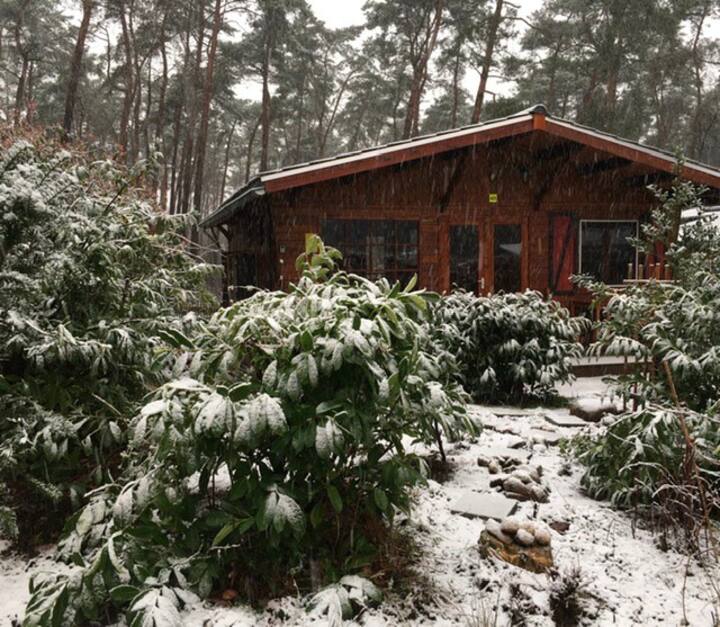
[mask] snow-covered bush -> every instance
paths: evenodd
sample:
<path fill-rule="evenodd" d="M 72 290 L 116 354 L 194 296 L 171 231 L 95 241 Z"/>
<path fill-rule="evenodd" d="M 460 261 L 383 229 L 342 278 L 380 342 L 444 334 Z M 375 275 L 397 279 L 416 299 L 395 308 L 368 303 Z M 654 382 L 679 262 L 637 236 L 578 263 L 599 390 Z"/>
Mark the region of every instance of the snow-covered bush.
<path fill-rule="evenodd" d="M 720 400 L 720 270 L 720 232 L 714 215 L 704 212 L 699 204 L 702 191 L 687 183 L 677 182 L 671 191 L 658 192 L 660 206 L 653 213 L 653 222 L 645 227 L 645 236 L 652 239 L 647 246 L 664 237 L 674 237 L 673 224 L 679 225 L 679 215 L 684 208 L 699 214 L 698 219 L 681 229 L 678 241 L 664 240 L 674 279 L 672 283 L 650 282 L 631 286 L 619 292 L 597 283 L 584 282 L 605 305 L 602 320 L 597 329 L 597 340 L 591 347 L 592 353 L 632 357 L 641 364 L 616 380 L 618 391 L 627 399 L 634 398 L 642 401 L 676 403 L 672 391 L 673 385 L 679 401 L 697 411 L 705 411 Z M 669 368 L 669 378 L 663 361 Z"/>
<path fill-rule="evenodd" d="M 538 292 L 528 291 L 517 294 L 499 294 L 481 297 L 459 291 L 444 298 L 434 306 L 434 333 L 438 341 L 450 354 L 455 355 L 460 365 L 461 380 L 467 392 L 479 401 L 501 402 L 528 399 L 546 399 L 553 395 L 553 388 L 556 383 L 570 380 L 572 360 L 582 354 L 583 349 L 578 340 L 589 324 L 585 319 L 573 317 L 557 302 L 543 298 Z"/>
<path fill-rule="evenodd" d="M 592 498 L 608 499 L 617 507 L 623 509 L 638 508 L 666 519 L 682 522 L 691 540 L 701 526 L 706 514 L 717 515 L 720 504 L 720 419 L 688 410 L 654 405 L 620 416 L 602 434 L 578 439 L 574 445 L 579 459 L 585 467 L 582 484 Z"/>
<path fill-rule="evenodd" d="M 646 241 L 639 244 L 651 250 L 659 240 L 665 245 L 675 281 L 668 283 L 649 281 L 617 292 L 601 284 L 583 281 L 605 303 L 603 320 L 597 325 L 597 342 L 590 348 L 594 353 L 634 357 L 639 364 L 615 380 L 616 391 L 641 409 L 620 416 L 608 429 L 592 439 L 580 440 L 574 449 L 586 468 L 582 483 L 595 498 L 607 498 L 620 508 L 638 507 L 650 512 L 656 520 L 683 528 L 691 545 L 720 507 L 720 425 L 716 417 L 720 396 L 720 233 L 713 216 L 705 213 L 699 203 L 703 190 L 678 180 L 670 191 L 657 191 L 659 206 L 653 213 L 653 220 L 643 229 Z M 699 216 L 693 223 L 681 228 L 681 214 L 688 209 Z"/>
<path fill-rule="evenodd" d="M 431 353 L 426 325 L 431 294 L 332 271 L 334 253 L 315 238 L 300 261 L 304 277 L 286 293 L 260 292 L 219 312 L 193 334 L 174 333 L 177 379 L 162 386 L 131 423 L 131 449 L 122 478 L 95 494 L 87 507 L 70 524 L 61 548 L 64 557 L 83 567 L 77 575 L 36 589 L 32 605 L 61 612 L 69 623 L 92 619 L 100 607 L 112 613 L 136 606 L 149 590 L 188 589 L 205 598 L 214 590 L 234 589 L 251 598 L 262 593 L 313 587 L 358 571 L 374 559 L 374 542 L 397 509 L 408 510 L 411 488 L 424 479 L 424 461 L 406 449 L 407 439 L 434 443 L 438 429 L 451 436 L 470 428 L 460 388 L 440 384 L 442 366 Z"/>
<path fill-rule="evenodd" d="M 91 162 L 82 154 L 66 152 L 52 143 L 18 141 L 0 150 L 0 481 L 5 485 L 0 497 L 2 519 L 11 520 L 17 512 L 17 523 L 0 525 L 0 531 L 19 530 L 24 542 L 33 543 L 35 530 L 41 534 L 58 527 L 73 501 L 77 506 L 86 489 L 107 479 L 126 440 L 126 417 L 161 378 L 153 353 L 162 331 L 177 325 L 178 316 L 204 301 L 204 279 L 209 269 L 189 258 L 176 221 L 159 214 L 133 183 L 143 174 L 142 166 L 128 173 L 107 162 Z"/>

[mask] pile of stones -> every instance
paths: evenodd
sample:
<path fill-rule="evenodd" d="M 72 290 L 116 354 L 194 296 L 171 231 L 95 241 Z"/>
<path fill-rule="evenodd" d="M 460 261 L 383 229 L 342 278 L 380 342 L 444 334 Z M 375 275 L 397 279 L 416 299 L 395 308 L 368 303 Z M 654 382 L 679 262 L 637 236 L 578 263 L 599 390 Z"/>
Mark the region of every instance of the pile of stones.
<path fill-rule="evenodd" d="M 542 474 L 543 470 L 541 466 L 520 465 L 516 460 L 506 459 L 489 459 L 481 457 L 477 459 L 479 465 L 487 467 L 490 474 L 495 475 L 490 481 L 490 487 L 499 488 L 509 497 L 519 501 L 533 501 L 541 503 L 548 503 L 550 488 L 542 482 Z"/>
<path fill-rule="evenodd" d="M 531 521 L 526 521 L 520 522 L 516 517 L 509 517 L 500 522 L 493 520 L 488 520 L 486 524 L 485 530 L 495 538 L 506 544 L 516 543 L 521 546 L 526 547 L 538 546 L 543 547 L 551 546 L 551 534 L 549 529 L 542 523 Z"/>
<path fill-rule="evenodd" d="M 549 529 L 541 523 L 532 521 L 521 522 L 515 518 L 509 517 L 500 522 L 488 519 L 485 529 L 481 534 L 479 542 L 480 554 L 487 558 L 496 558 L 535 573 L 543 573 L 553 568 L 554 563 L 551 546 L 551 535 Z"/>

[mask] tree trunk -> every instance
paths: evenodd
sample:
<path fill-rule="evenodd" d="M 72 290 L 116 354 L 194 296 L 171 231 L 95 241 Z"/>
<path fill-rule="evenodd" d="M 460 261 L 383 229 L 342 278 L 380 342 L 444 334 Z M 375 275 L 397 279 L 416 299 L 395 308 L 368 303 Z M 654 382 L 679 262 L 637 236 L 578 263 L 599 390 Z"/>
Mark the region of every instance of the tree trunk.
<path fill-rule="evenodd" d="M 234 120 L 227 139 L 224 157 L 223 172 L 221 180 L 221 184 L 219 194 L 219 203 L 223 202 L 225 196 L 225 192 L 229 162 L 229 158 L 232 142 L 232 141 L 237 124 L 237 120 Z"/>
<path fill-rule="evenodd" d="M 162 76 L 159 90 L 158 101 L 157 122 L 156 126 L 155 141 L 161 148 L 163 155 L 162 171 L 160 185 L 160 204 L 163 209 L 167 211 L 167 194 L 168 178 L 167 147 L 165 135 L 166 102 L 166 98 L 168 83 L 168 72 L 167 43 L 165 37 L 165 22 L 164 20 L 161 35 Z"/>
<path fill-rule="evenodd" d="M 413 64 L 413 76 L 406 114 L 403 135 L 404 139 L 417 135 L 419 128 L 419 118 L 421 99 L 428 76 L 428 65 L 435 47 L 444 12 L 444 0 L 437 0 L 435 4 L 434 15 L 428 27 L 424 42 L 418 55 Z"/>
<path fill-rule="evenodd" d="M 264 54 L 262 66 L 262 86 L 261 123 L 261 147 L 260 170 L 264 171 L 268 169 L 270 136 L 271 112 L 271 98 L 269 89 L 269 85 L 272 57 L 272 50 L 274 43 L 272 29 L 272 16 L 275 9 L 269 8 L 266 16 L 264 44 Z"/>
<path fill-rule="evenodd" d="M 194 210 L 199 218 L 202 214 L 202 200 L 205 159 L 207 146 L 210 110 L 213 93 L 214 70 L 218 44 L 218 38 L 223 19 L 222 0 L 215 0 L 212 29 L 210 39 L 210 45 L 208 53 L 205 79 L 203 91 L 200 127 L 197 139 L 197 151 L 195 167 Z"/>
<path fill-rule="evenodd" d="M 125 84 L 123 101 L 120 120 L 120 124 L 118 142 L 120 154 L 122 158 L 127 158 L 129 132 L 128 132 L 134 97 L 134 87 L 133 89 L 134 77 L 131 43 L 127 18 L 125 0 L 121 0 L 120 13 L 120 18 L 122 30 L 122 43 L 124 51 L 124 72 Z"/>
<path fill-rule="evenodd" d="M 502 12 L 504 5 L 504 0 L 496 0 L 495 10 L 492 17 L 489 25 L 489 29 L 479 84 L 472 115 L 471 123 L 475 124 L 480 121 L 489 76 L 492 65 L 498 33 L 502 20 Z"/>
<path fill-rule="evenodd" d="M 262 114 L 258 118 L 254 126 L 249 139 L 248 144 L 246 161 L 245 182 L 249 182 L 250 178 L 252 163 L 252 153 L 257 131 L 262 121 Z"/>
<path fill-rule="evenodd" d="M 73 121 L 77 92 L 82 72 L 82 64 L 85 48 L 85 44 L 90 24 L 92 13 L 94 6 L 94 0 L 83 0 L 83 14 L 71 62 L 69 79 L 66 91 L 65 107 L 63 121 L 63 128 L 66 140 L 71 136 L 73 128 Z"/>

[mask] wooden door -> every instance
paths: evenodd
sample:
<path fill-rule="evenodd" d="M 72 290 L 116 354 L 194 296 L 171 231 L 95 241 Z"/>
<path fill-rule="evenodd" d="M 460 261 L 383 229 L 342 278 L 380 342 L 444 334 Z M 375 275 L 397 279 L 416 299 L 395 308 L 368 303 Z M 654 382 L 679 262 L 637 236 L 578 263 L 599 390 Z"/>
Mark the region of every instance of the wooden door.
<path fill-rule="evenodd" d="M 450 289 L 460 288 L 477 294 L 484 292 L 484 283 L 482 245 L 482 228 L 477 224 L 451 224 L 448 229 L 449 245 L 449 257 Z"/>
<path fill-rule="evenodd" d="M 489 292 L 518 292 L 527 288 L 527 221 L 519 218 L 515 220 L 493 220 L 489 222 L 486 235 L 487 244 L 486 261 L 486 284 Z"/>

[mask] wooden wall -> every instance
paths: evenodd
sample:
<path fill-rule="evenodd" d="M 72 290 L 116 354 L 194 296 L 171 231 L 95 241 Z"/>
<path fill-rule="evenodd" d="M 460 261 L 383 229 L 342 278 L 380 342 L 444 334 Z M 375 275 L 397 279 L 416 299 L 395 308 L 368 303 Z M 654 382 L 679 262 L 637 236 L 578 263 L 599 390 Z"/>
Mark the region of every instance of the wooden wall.
<path fill-rule="evenodd" d="M 483 265 L 489 270 L 492 259 L 488 244 L 492 225 L 497 222 L 521 223 L 523 234 L 522 287 L 548 292 L 550 284 L 550 220 L 552 215 L 570 213 L 578 219 L 635 219 L 644 217 L 654 204 L 653 195 L 634 179 L 649 171 L 634 164 L 614 161 L 609 155 L 584 147 L 560 142 L 540 131 L 514 138 L 356 175 L 273 194 L 268 197 L 271 218 L 277 287 L 285 287 L 297 278 L 294 268 L 295 259 L 302 252 L 306 233 L 321 232 L 322 221 L 327 218 L 410 219 L 419 221 L 419 284 L 429 289 L 445 292 L 449 287 L 449 226 L 453 224 L 477 224 L 484 235 Z M 498 202 L 491 202 L 491 195 L 495 195 Z M 234 228 L 244 228 L 241 221 Z"/>

